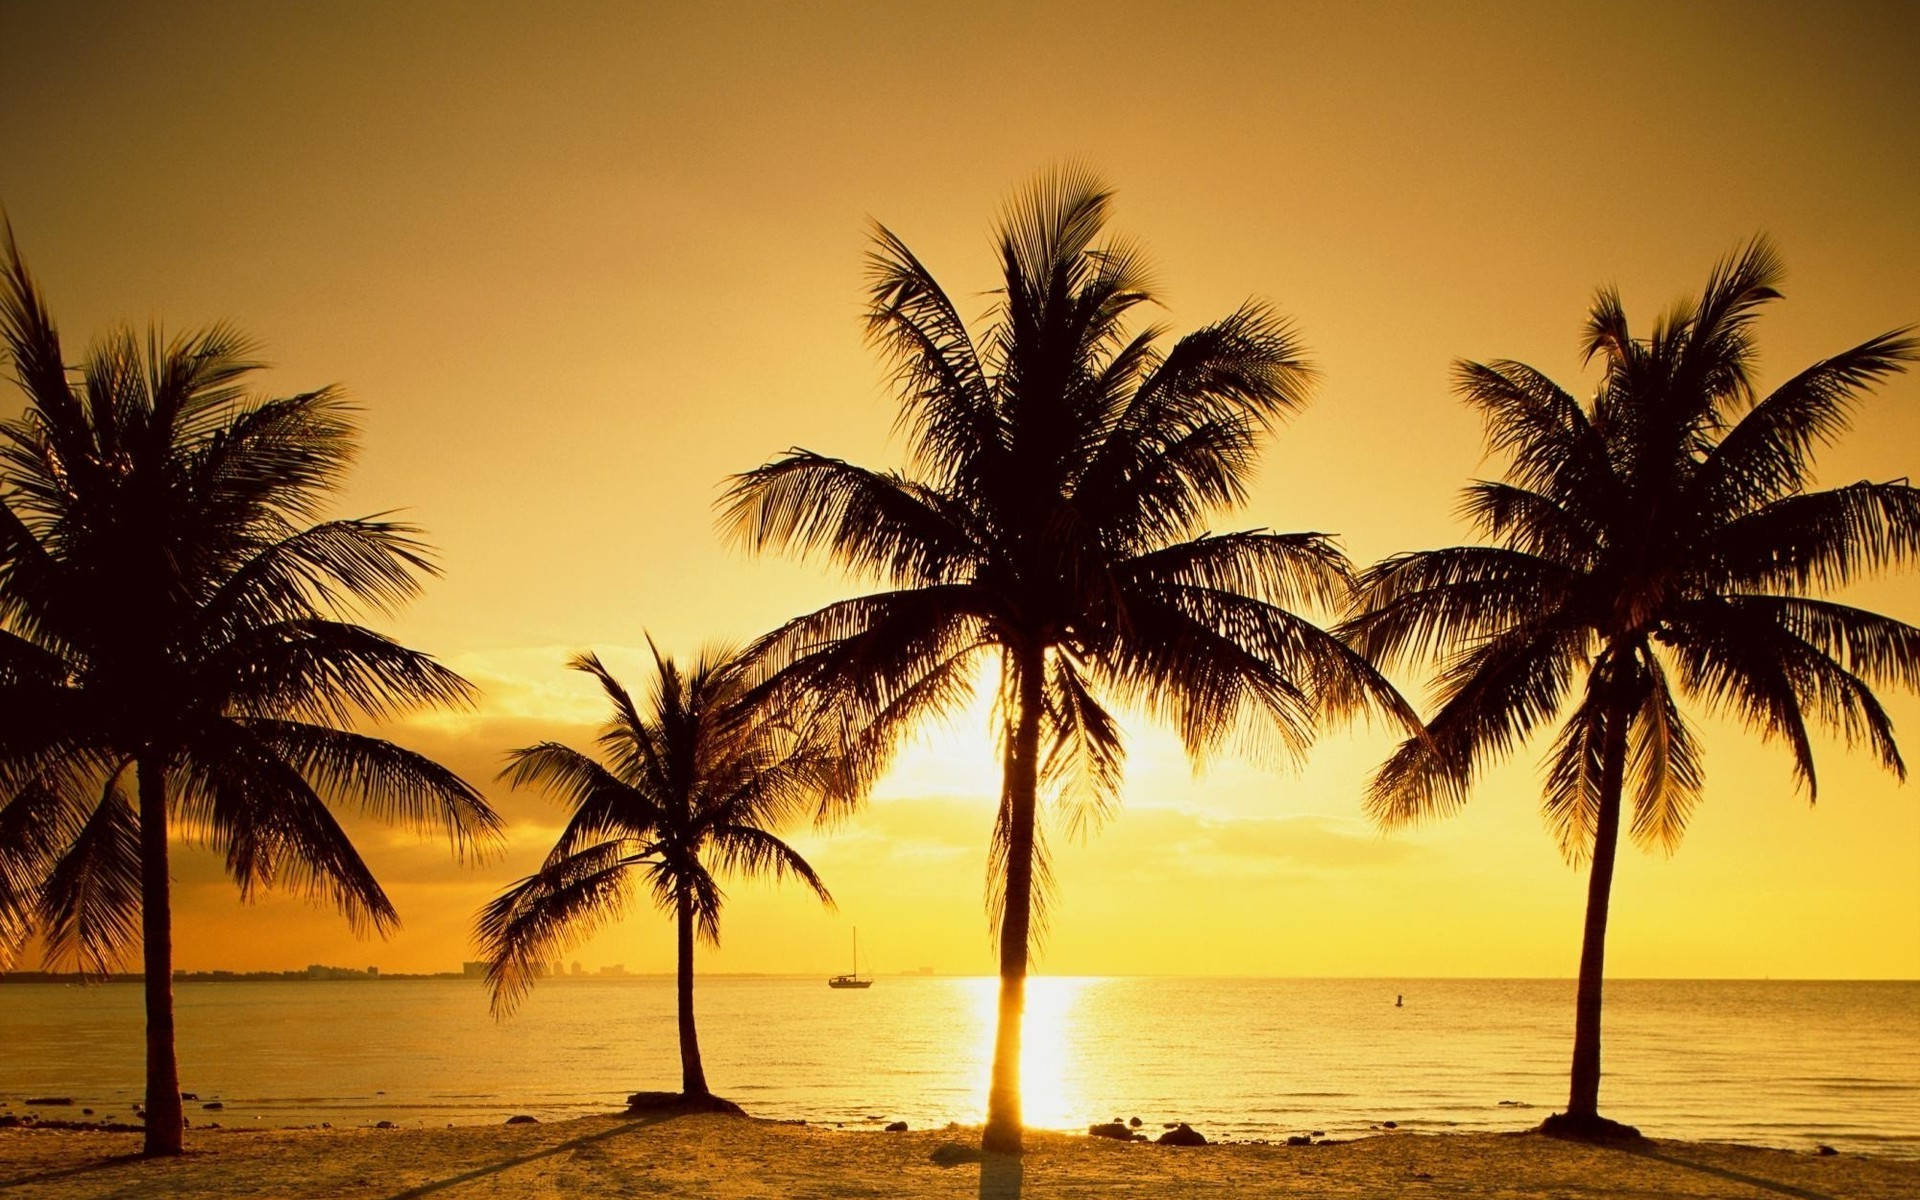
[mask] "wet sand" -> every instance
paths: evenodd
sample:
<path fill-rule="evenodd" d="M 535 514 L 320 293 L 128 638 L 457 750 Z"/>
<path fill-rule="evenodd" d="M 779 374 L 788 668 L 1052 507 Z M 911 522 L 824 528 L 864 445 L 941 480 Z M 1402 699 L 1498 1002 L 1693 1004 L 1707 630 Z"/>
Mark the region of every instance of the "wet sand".
<path fill-rule="evenodd" d="M 589 1118 L 552 1124 L 391 1130 L 189 1131 L 189 1154 L 176 1160 L 140 1161 L 138 1135 L 29 1129 L 0 1130 L 0 1190 L 7 1198 L 164 1197 L 384 1200 L 503 1198 L 713 1197 L 719 1200 L 784 1197 L 1032 1198 L 1129 1196 L 1178 1198 L 1270 1195 L 1294 1197 L 1683 1198 L 1695 1197 L 1820 1200 L 1892 1200 L 1920 1195 L 1920 1162 L 1675 1141 L 1644 1141 L 1629 1148 L 1580 1145 L 1531 1134 L 1425 1135 L 1399 1133 L 1307 1147 L 1238 1144 L 1180 1148 L 1033 1132 L 1024 1157 L 980 1156 L 973 1148 L 978 1131 L 848 1132 L 704 1114 Z"/>

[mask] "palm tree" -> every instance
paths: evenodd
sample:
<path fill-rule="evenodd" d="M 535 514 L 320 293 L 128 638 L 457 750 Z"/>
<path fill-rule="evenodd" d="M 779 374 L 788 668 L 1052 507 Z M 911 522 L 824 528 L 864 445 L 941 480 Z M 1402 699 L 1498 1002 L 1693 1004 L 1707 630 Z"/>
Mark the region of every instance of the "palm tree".
<path fill-rule="evenodd" d="M 514 751 L 502 776 L 516 786 L 540 787 L 572 807 L 572 816 L 538 871 L 514 884 L 482 910 L 476 928 L 487 959 L 493 1012 L 502 1017 L 528 992 L 545 962 L 622 913 L 642 882 L 658 908 L 673 913 L 677 927 L 677 1001 L 683 1095 L 698 1099 L 711 1098 L 698 1047 L 693 1001 L 694 946 L 697 937 L 717 946 L 723 893 L 714 875 L 796 877 L 831 907 L 831 895 L 811 866 L 773 830 L 814 810 L 840 783 L 831 743 L 751 703 L 735 656 L 709 650 L 685 673 L 654 649 L 655 675 L 645 714 L 594 654 L 581 655 L 568 664 L 596 678 L 614 712 L 598 736 L 601 759 L 552 741 Z"/>
<path fill-rule="evenodd" d="M 1300 751 L 1320 714 L 1375 701 L 1414 721 L 1397 695 L 1359 655 L 1291 609 L 1340 603 L 1350 582 L 1345 556 L 1322 533 L 1205 532 L 1208 513 L 1243 502 L 1262 436 L 1276 418 L 1304 404 L 1313 375 L 1288 323 L 1254 302 L 1160 350 L 1161 328 L 1126 331 L 1128 313 L 1151 300 L 1142 252 L 1127 241 L 1102 240 L 1110 193 L 1083 173 L 1044 176 L 1006 212 L 997 237 L 1003 283 L 989 328 L 976 340 L 934 278 L 894 232 L 877 227 L 869 263 L 868 336 L 893 364 L 912 452 L 910 472 L 876 471 L 800 449 L 734 479 L 722 519 L 748 547 L 816 552 L 887 589 L 832 604 L 770 633 L 753 648 L 773 693 L 819 706 L 847 723 L 855 783 L 870 782 L 905 729 L 966 702 L 981 664 L 998 659 L 1003 788 L 991 845 L 988 905 L 999 931 L 1000 1002 L 984 1147 L 1005 1152 L 1021 1148 L 1019 1061 L 1024 985 L 1048 876 L 1036 809 L 1043 790 L 1063 800 L 1070 832 L 1109 811 L 1120 790 L 1124 750 L 1109 698 L 1172 721 L 1195 760 L 1221 745 Z"/>
<path fill-rule="evenodd" d="M 1812 453 L 1847 429 L 1854 400 L 1914 359 L 1920 344 L 1895 330 L 1813 364 L 1761 399 L 1754 388 L 1752 324 L 1762 305 L 1778 297 L 1779 261 L 1760 238 L 1717 265 L 1698 301 L 1681 304 L 1635 338 L 1616 292 L 1599 292 L 1588 319 L 1582 349 L 1603 367 L 1595 397 L 1585 406 L 1533 368 L 1511 361 L 1457 364 L 1454 390 L 1486 418 L 1490 448 L 1509 458 L 1505 481 L 1473 483 L 1462 506 L 1491 544 L 1399 554 L 1366 571 L 1349 634 L 1379 664 L 1430 655 L 1443 660 L 1428 738 L 1402 744 L 1373 779 L 1368 806 L 1388 826 L 1458 808 L 1480 767 L 1507 754 L 1570 704 L 1550 753 L 1543 810 L 1567 858 L 1591 861 L 1568 1109 L 1549 1126 L 1578 1135 L 1621 1131 L 1597 1114 L 1604 942 L 1624 791 L 1633 790 L 1632 837 L 1644 846 L 1672 852 L 1704 787 L 1701 753 L 1675 692 L 1741 718 L 1752 728 L 1791 747 L 1796 781 L 1815 797 L 1810 721 L 1867 745 L 1888 770 L 1905 777 L 1890 722 L 1872 689 L 1920 683 L 1920 628 L 1813 595 L 1920 554 L 1920 492 L 1901 481 L 1812 490 Z"/>
<path fill-rule="evenodd" d="M 462 853 L 496 836 L 497 818 L 471 786 L 429 759 L 346 727 L 355 719 L 466 701 L 468 684 L 429 658 L 349 621 L 359 608 L 394 609 L 432 567 L 410 527 L 375 519 L 315 521 L 355 450 L 351 410 L 329 389 L 276 400 L 249 397 L 250 344 L 225 325 L 171 340 L 120 332 L 97 344 L 74 379 L 48 312 L 8 230 L 0 331 L 27 408 L 0 428 L 0 941 L 15 949 L 37 934 L 50 954 L 103 971 L 138 939 L 143 947 L 147 1027 L 146 1152 L 178 1154 L 184 1126 L 175 1064 L 168 864 L 170 837 L 177 833 L 220 851 L 243 895 L 281 885 L 340 908 L 357 929 L 385 933 L 397 925 L 396 912 L 334 816 L 337 808 L 444 833 Z"/>

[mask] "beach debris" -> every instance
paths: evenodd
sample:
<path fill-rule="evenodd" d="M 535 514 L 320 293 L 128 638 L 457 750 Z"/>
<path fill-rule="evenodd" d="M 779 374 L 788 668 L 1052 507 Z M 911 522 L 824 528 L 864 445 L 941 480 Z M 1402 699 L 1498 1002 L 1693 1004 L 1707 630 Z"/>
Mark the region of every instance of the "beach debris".
<path fill-rule="evenodd" d="M 897 1120 L 886 1125 L 885 1132 L 904 1132 L 908 1130 L 908 1123 L 903 1120 Z"/>
<path fill-rule="evenodd" d="M 183 1101 L 197 1102 L 200 1098 L 196 1092 L 182 1091 L 180 1095 Z"/>
<path fill-rule="evenodd" d="M 71 1106 L 74 1102 L 71 1097 L 39 1097 L 37 1098 L 29 1098 L 24 1102 L 30 1106 Z"/>
<path fill-rule="evenodd" d="M 510 1125 L 518 1125 L 535 1124 L 539 1123 L 537 1118 L 533 1116 L 525 1114 L 517 1114 L 506 1119 L 505 1124 Z"/>
<path fill-rule="evenodd" d="M 1833 1146 L 1826 1144 L 1819 1144 L 1815 1151 L 1816 1155 L 1821 1156 L 1836 1156 L 1839 1152 Z"/>
<path fill-rule="evenodd" d="M 1286 1140 L 1287 1146 L 1311 1146 L 1313 1143 L 1312 1137 L 1308 1135 L 1289 1135 Z"/>
<path fill-rule="evenodd" d="M 91 1108 L 84 1108 L 81 1110 L 83 1116 L 90 1116 L 94 1115 L 94 1110 Z"/>
<path fill-rule="evenodd" d="M 1130 1127 L 1136 1129 L 1140 1128 L 1143 1124 L 1142 1119 L 1138 1116 L 1133 1116 L 1127 1122 Z"/>
<path fill-rule="evenodd" d="M 1132 1132 L 1124 1123 L 1117 1121 L 1094 1124 L 1088 1127 L 1089 1136 L 1101 1137 L 1121 1141 L 1132 1141 Z"/>
<path fill-rule="evenodd" d="M 1315 1137 L 1325 1137 L 1326 1135 L 1324 1130 L 1310 1130 L 1310 1136 Z"/>
<path fill-rule="evenodd" d="M 1498 1102 L 1498 1106 L 1505 1107 L 1529 1107 L 1524 1102 L 1516 1100 L 1502 1100 Z"/>
<path fill-rule="evenodd" d="M 1158 1144 L 1178 1146 L 1202 1146 L 1210 1144 L 1207 1139 L 1185 1122 L 1180 1122 L 1174 1129 L 1162 1134 L 1157 1140 Z"/>
<path fill-rule="evenodd" d="M 385 1130 L 389 1130 L 398 1128 L 395 1122 L 388 1120 L 381 1120 L 375 1123 L 374 1128 Z"/>
<path fill-rule="evenodd" d="M 212 1101 L 201 1104 L 204 1111 L 220 1111 L 224 1109 L 224 1103 L 220 1101 Z"/>

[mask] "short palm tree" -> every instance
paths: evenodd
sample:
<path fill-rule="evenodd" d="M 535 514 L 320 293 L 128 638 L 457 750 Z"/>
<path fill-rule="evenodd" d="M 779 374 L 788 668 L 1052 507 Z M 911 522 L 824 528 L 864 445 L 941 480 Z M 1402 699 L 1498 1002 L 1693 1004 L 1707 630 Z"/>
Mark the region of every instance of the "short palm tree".
<path fill-rule="evenodd" d="M 818 811 L 821 799 L 841 785 L 833 744 L 749 701 L 738 661 L 723 651 L 708 651 L 685 673 L 655 649 L 655 675 L 645 711 L 593 654 L 576 657 L 569 665 L 596 678 L 614 712 L 598 736 L 599 758 L 551 741 L 514 751 L 503 779 L 549 791 L 574 811 L 540 870 L 514 884 L 483 909 L 477 923 L 495 1015 L 505 1015 L 526 994 L 549 960 L 622 913 L 641 884 L 658 907 L 674 915 L 677 928 L 677 997 L 683 1095 L 710 1097 L 698 1044 L 693 1003 L 695 936 L 717 946 L 723 893 L 715 874 L 797 878 L 830 906 L 832 897 L 812 866 L 774 830 Z"/>
<path fill-rule="evenodd" d="M 357 928 L 385 932 L 398 924 L 395 910 L 336 819 L 340 809 L 444 832 L 461 852 L 496 836 L 496 817 L 472 787 L 433 761 L 347 727 L 355 719 L 466 701 L 468 684 L 429 658 L 349 621 L 360 608 L 393 609 L 431 568 L 410 528 L 379 520 L 316 520 L 354 452 L 352 413 L 331 390 L 272 400 L 248 396 L 249 345 L 226 326 L 169 341 L 122 332 L 95 345 L 76 378 L 66 367 L 57 333 L 9 232 L 4 279 L 0 279 L 0 332 L 27 409 L 0 427 L 0 944 L 18 947 L 37 934 L 54 958 L 73 956 L 102 971 L 137 940 L 143 945 L 147 1025 L 146 1152 L 179 1153 L 184 1125 L 175 1063 L 168 841 L 175 833 L 218 849 L 243 894 L 283 885 L 340 908 Z"/>
<path fill-rule="evenodd" d="M 1463 803 L 1477 769 L 1514 749 L 1543 723 L 1564 717 L 1550 755 L 1543 809 L 1565 855 L 1590 867 L 1568 1111 L 1551 1126 L 1576 1134 L 1618 1129 L 1598 1115 L 1603 948 L 1624 792 L 1633 793 L 1632 836 L 1644 846 L 1674 850 L 1704 786 L 1700 751 L 1675 690 L 1789 745 L 1797 781 L 1815 796 L 1810 722 L 1865 744 L 1887 769 L 1905 776 L 1890 722 L 1872 689 L 1920 683 L 1920 628 L 1814 595 L 1920 554 L 1920 492 L 1901 481 L 1812 490 L 1813 451 L 1845 431 L 1855 399 L 1913 359 L 1920 345 L 1897 330 L 1813 364 L 1761 399 L 1754 390 L 1752 324 L 1762 305 L 1778 296 L 1779 261 L 1762 238 L 1717 265 L 1698 301 L 1681 304 L 1636 338 L 1615 292 L 1601 291 L 1588 317 L 1583 350 L 1604 369 L 1595 397 L 1583 405 L 1533 368 L 1510 360 L 1457 365 L 1455 391 L 1485 415 L 1491 448 L 1510 459 L 1504 482 L 1478 481 L 1466 491 L 1463 509 L 1492 544 L 1400 554 L 1367 570 L 1349 635 L 1380 664 L 1435 655 L 1443 665 L 1427 739 L 1406 741 L 1376 774 L 1368 801 L 1375 816 L 1390 826 L 1449 811 Z"/>
<path fill-rule="evenodd" d="M 1006 213 L 997 238 L 1003 286 L 989 326 L 977 340 L 933 277 L 894 233 L 878 228 L 870 261 L 869 336 L 894 365 L 911 446 L 911 473 L 872 470 L 798 450 L 734 479 L 722 518 L 747 546 L 817 552 L 887 589 L 832 604 L 772 632 L 753 649 L 772 691 L 836 714 L 848 730 L 857 783 L 871 781 L 906 728 L 965 703 L 982 662 L 999 662 L 1004 784 L 992 841 L 988 902 L 999 929 L 1000 1006 L 983 1146 L 1005 1152 L 1021 1148 L 1019 1060 L 1024 987 L 1048 863 L 1035 812 L 1043 790 L 1067 802 L 1069 828 L 1106 811 L 1119 793 L 1124 751 L 1109 699 L 1130 702 L 1172 722 L 1195 758 L 1224 744 L 1299 751 L 1322 713 L 1376 701 L 1413 720 L 1395 693 L 1357 653 L 1292 610 L 1343 602 L 1349 582 L 1346 559 L 1322 533 L 1206 532 L 1208 513 L 1243 502 L 1262 436 L 1277 417 L 1304 404 L 1312 377 L 1289 324 L 1256 302 L 1161 349 L 1159 327 L 1128 333 L 1127 315 L 1151 298 L 1140 250 L 1103 236 L 1110 194 L 1093 179 L 1067 171 L 1043 178 Z"/>

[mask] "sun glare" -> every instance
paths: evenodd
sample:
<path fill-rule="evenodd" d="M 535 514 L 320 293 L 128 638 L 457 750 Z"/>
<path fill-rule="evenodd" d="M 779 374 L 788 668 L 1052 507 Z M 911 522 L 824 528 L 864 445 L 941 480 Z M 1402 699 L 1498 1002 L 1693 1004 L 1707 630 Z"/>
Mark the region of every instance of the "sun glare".
<path fill-rule="evenodd" d="M 1073 1048 L 1085 1042 L 1075 1024 L 1080 1018 L 1082 991 L 1092 980 L 1087 977 L 1034 976 L 1027 979 L 1021 1062 L 1023 1124 L 1032 1128 L 1074 1129 L 1100 1118 L 1089 1116 L 1084 1075 L 1098 1068 Z M 999 983 L 996 977 L 984 977 L 972 981 L 977 1034 L 976 1049 L 981 1095 L 986 1094 L 992 1063 Z"/>

